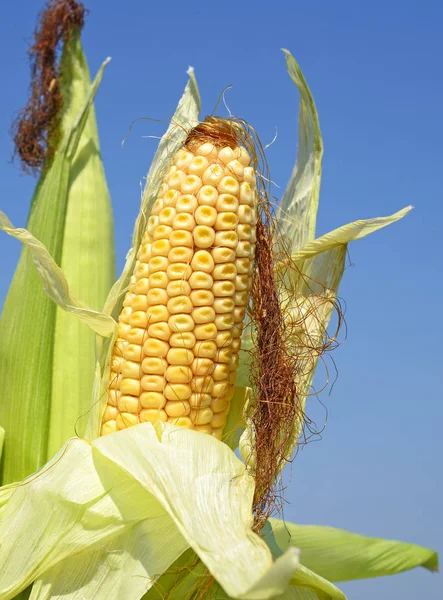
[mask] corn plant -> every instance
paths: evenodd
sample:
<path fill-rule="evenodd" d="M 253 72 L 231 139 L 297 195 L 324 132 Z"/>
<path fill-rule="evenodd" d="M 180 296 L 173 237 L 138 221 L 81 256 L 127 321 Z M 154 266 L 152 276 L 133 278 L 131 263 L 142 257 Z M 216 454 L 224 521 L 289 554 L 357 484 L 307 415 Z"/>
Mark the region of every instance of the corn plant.
<path fill-rule="evenodd" d="M 121 276 L 110 286 L 113 263 L 110 204 L 99 154 L 92 102 L 103 73 L 103 65 L 91 86 L 78 34 L 67 37 L 60 65 L 78 65 L 64 81 L 64 106 L 52 155 L 47 154 L 26 230 L 15 226 L 0 212 L 0 229 L 25 245 L 2 317 L 2 369 L 20 359 L 20 370 L 9 372 L 11 394 L 4 400 L 0 416 L 5 438 L 4 487 L 0 489 L 0 600 L 13 598 L 31 585 L 32 600 L 90 598 L 137 600 L 141 598 L 344 599 L 335 581 L 396 573 L 420 565 L 435 571 L 438 559 L 433 551 L 413 545 L 364 537 L 331 528 L 301 526 L 280 521 L 274 492 L 285 462 L 290 459 L 302 435 L 304 416 L 318 358 L 330 342 L 328 330 L 345 264 L 347 244 L 404 218 L 410 206 L 390 216 L 350 223 L 316 239 L 315 235 L 323 146 L 314 100 L 295 59 L 285 50 L 287 69 L 300 94 L 298 155 L 294 171 L 277 210 L 270 205 L 265 157 L 253 130 L 244 120 L 213 117 L 200 121 L 200 98 L 193 70 L 149 171 L 131 245 Z M 75 422 L 87 411 L 88 425 L 74 437 Z M 100 218 L 96 218 L 97 190 L 101 190 Z M 107 286 L 109 292 L 101 307 L 97 305 Z"/>

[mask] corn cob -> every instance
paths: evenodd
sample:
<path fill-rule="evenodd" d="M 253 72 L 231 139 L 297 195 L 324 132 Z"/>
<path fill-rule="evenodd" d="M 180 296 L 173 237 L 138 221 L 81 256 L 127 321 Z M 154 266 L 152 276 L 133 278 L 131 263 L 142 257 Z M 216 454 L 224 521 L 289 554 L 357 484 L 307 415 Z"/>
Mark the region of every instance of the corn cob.
<path fill-rule="evenodd" d="M 202 143 L 198 125 L 174 158 L 161 187 L 139 249 L 134 271 L 118 322 L 118 336 L 113 349 L 107 404 L 103 418 L 101 434 L 105 435 L 142 422 L 166 421 L 210 434 L 221 440 L 234 388 L 243 324 L 251 287 L 255 251 L 257 210 L 256 176 L 248 152 L 238 141 L 238 124 L 231 122 L 229 127 L 232 140 L 226 146 L 226 135 L 219 141 L 216 136 Z M 214 129 L 219 122 L 226 129 L 226 121 L 211 119 Z"/>

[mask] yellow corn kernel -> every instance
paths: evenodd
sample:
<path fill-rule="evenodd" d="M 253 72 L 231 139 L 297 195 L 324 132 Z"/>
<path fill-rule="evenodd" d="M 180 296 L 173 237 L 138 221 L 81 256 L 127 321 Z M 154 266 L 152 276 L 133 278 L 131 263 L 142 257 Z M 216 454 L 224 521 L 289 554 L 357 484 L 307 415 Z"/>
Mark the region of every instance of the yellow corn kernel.
<path fill-rule="evenodd" d="M 165 411 L 169 418 L 170 417 L 177 418 L 187 416 L 191 411 L 189 402 L 183 401 L 175 401 L 171 400 L 166 403 L 165 407 Z"/>
<path fill-rule="evenodd" d="M 173 333 L 169 339 L 169 343 L 172 349 L 175 347 L 180 348 L 184 348 L 191 349 L 195 346 L 196 339 L 193 333 L 189 331 L 184 331 L 186 332 Z"/>
<path fill-rule="evenodd" d="M 228 146 L 226 146 L 219 150 L 218 155 L 218 159 L 224 163 L 227 164 L 236 159 L 239 152 L 235 150 Z"/>
<path fill-rule="evenodd" d="M 194 330 L 195 324 L 192 318 L 189 314 L 176 314 L 169 317 L 168 324 L 172 332 L 185 332 Z"/>
<path fill-rule="evenodd" d="M 200 408 L 196 409 L 190 411 L 190 418 L 193 423 L 197 425 L 204 425 L 208 424 L 212 421 L 213 415 L 212 411 L 209 407 Z"/>
<path fill-rule="evenodd" d="M 176 215 L 176 211 L 173 207 L 169 206 L 166 206 L 159 214 L 159 224 L 163 225 L 167 225 L 172 227 L 174 219 Z"/>
<path fill-rule="evenodd" d="M 123 361 L 121 368 L 121 373 L 123 378 L 127 378 L 138 379 L 141 377 L 141 367 L 140 363 L 132 361 Z"/>
<path fill-rule="evenodd" d="M 167 321 L 170 315 L 166 306 L 162 305 L 152 305 L 154 306 L 149 306 L 146 312 L 148 323 L 151 324 L 156 323 L 162 321 Z"/>
<path fill-rule="evenodd" d="M 121 430 L 135 425 L 140 422 L 139 416 L 134 414 L 125 412 L 122 412 L 117 415 L 116 420 L 117 429 Z"/>
<path fill-rule="evenodd" d="M 208 159 L 202 156 L 198 156 L 193 158 L 189 164 L 187 169 L 189 173 L 197 176 L 201 176 L 206 169 L 208 167 L 209 163 Z"/>
<path fill-rule="evenodd" d="M 138 295 L 134 295 L 134 297 L 132 301 L 132 310 L 135 311 L 141 310 L 142 311 L 146 311 L 148 307 L 148 304 L 146 295 L 142 294 L 136 294 Z"/>
<path fill-rule="evenodd" d="M 167 322 L 158 322 L 153 324 L 148 327 L 148 336 L 154 338 L 168 342 L 172 333 L 170 328 Z"/>
<path fill-rule="evenodd" d="M 217 351 L 217 347 L 214 341 L 210 340 L 202 340 L 197 342 L 193 348 L 194 357 L 210 358 L 214 358 Z"/>
<path fill-rule="evenodd" d="M 144 391 L 148 391 L 163 392 L 165 385 L 165 381 L 163 376 L 147 374 L 142 377 L 140 381 L 141 387 Z"/>
<path fill-rule="evenodd" d="M 158 356 L 146 356 L 142 361 L 141 366 L 143 373 L 151 375 L 163 375 L 165 372 L 168 365 L 165 359 Z"/>
<path fill-rule="evenodd" d="M 239 208 L 239 204 L 238 200 L 235 195 L 223 193 L 218 196 L 216 204 L 217 212 L 236 212 Z"/>
<path fill-rule="evenodd" d="M 187 193 L 180 196 L 176 203 L 176 210 L 179 214 L 180 212 L 193 214 L 198 205 L 196 197 L 192 193 Z"/>
<path fill-rule="evenodd" d="M 190 174 L 183 179 L 181 183 L 181 190 L 183 194 L 197 194 L 199 190 L 202 186 L 202 181 L 200 177 L 194 174 Z"/>
<path fill-rule="evenodd" d="M 167 415 L 164 410 L 152 409 L 145 409 L 140 412 L 140 422 L 149 422 L 154 423 L 158 421 L 162 421 L 167 422 Z"/>
<path fill-rule="evenodd" d="M 146 356 L 160 357 L 164 358 L 167 354 L 169 350 L 169 344 L 162 340 L 157 339 L 153 338 L 148 338 L 145 342 L 143 346 L 143 351 Z"/>
<path fill-rule="evenodd" d="M 150 392 L 145 392 L 141 393 L 140 398 L 140 404 L 143 408 L 150 409 L 156 409 L 158 410 L 164 408 L 166 401 L 165 397 L 162 393 L 158 392 L 148 391 Z"/>
<path fill-rule="evenodd" d="M 171 226 L 163 224 L 159 224 L 155 229 L 153 234 L 154 240 L 167 239 L 169 239 L 170 235 L 170 234 L 173 230 Z"/>
<path fill-rule="evenodd" d="M 172 247 L 183 246 L 193 248 L 193 238 L 192 233 L 184 229 L 182 230 L 178 229 L 173 231 L 169 236 L 169 242 Z"/>
<path fill-rule="evenodd" d="M 205 272 L 198 271 L 194 271 L 189 278 L 189 283 L 192 289 L 212 289 L 213 283 L 213 277 L 209 274 Z"/>
<path fill-rule="evenodd" d="M 216 363 L 214 367 L 214 369 L 212 373 L 212 376 L 215 382 L 222 381 L 228 379 L 229 375 L 229 366 L 226 364 L 220 363 Z"/>
<path fill-rule="evenodd" d="M 181 295 L 185 295 L 189 296 L 191 293 L 191 288 L 187 280 L 173 280 L 169 282 L 169 283 L 166 289 L 167 293 L 169 297 L 173 297 Z"/>
<path fill-rule="evenodd" d="M 198 154 L 203 156 L 207 156 L 212 154 L 215 155 L 217 154 L 217 150 L 215 146 L 212 144 L 208 142 L 206 142 L 201 145 L 198 150 Z"/>
<path fill-rule="evenodd" d="M 231 344 L 233 340 L 233 336 L 232 331 L 228 330 L 224 330 L 217 333 L 215 340 L 217 347 L 225 347 L 231 345 Z"/>
<path fill-rule="evenodd" d="M 193 238 L 195 246 L 199 248 L 205 249 L 211 247 L 215 239 L 215 233 L 213 228 L 205 225 L 199 225 L 194 228 L 193 233 Z"/>
<path fill-rule="evenodd" d="M 212 399 L 212 393 L 214 386 L 214 382 L 211 376 L 197 376 L 192 379 L 191 383 L 191 387 L 193 394 L 210 394 Z"/>
<path fill-rule="evenodd" d="M 191 396 L 192 392 L 191 388 L 189 384 L 179 383 L 168 383 L 164 389 L 164 394 L 167 400 L 175 402 L 182 402 L 186 400 Z M 179 415 L 168 415 L 171 416 L 181 416 Z"/>
<path fill-rule="evenodd" d="M 197 289 L 199 290 L 194 290 L 190 292 L 189 296 L 191 300 L 194 307 L 201 306 L 205 306 L 212 305 L 214 301 L 214 295 L 212 291 L 205 289 Z M 215 288 L 215 283 L 214 286 Z"/>
<path fill-rule="evenodd" d="M 115 421 L 120 409 L 120 406 L 117 410 L 117 407 L 112 405 L 108 404 L 106 408 L 104 413 L 103 418 L 106 422 L 111 420 Z"/>
<path fill-rule="evenodd" d="M 191 368 L 195 376 L 204 376 L 211 375 L 215 369 L 215 364 L 211 359 L 207 358 L 196 358 L 192 361 Z"/>
<path fill-rule="evenodd" d="M 195 221 L 199 225 L 203 225 L 211 227 L 215 224 L 218 212 L 214 207 L 206 205 L 200 205 L 196 210 L 194 214 Z"/>
<path fill-rule="evenodd" d="M 235 291 L 235 284 L 230 281 L 215 281 L 213 287 L 213 295 L 216 297 L 229 297 L 234 295 Z"/>
<path fill-rule="evenodd" d="M 226 247 L 218 247 L 211 249 L 211 253 L 214 263 L 218 263 L 233 262 L 236 258 L 236 250 Z"/>
<path fill-rule="evenodd" d="M 184 246 L 178 246 L 171 249 L 168 254 L 168 259 L 170 262 L 189 263 L 193 256 L 193 252 L 192 248 Z"/>
<path fill-rule="evenodd" d="M 237 270 L 235 265 L 232 261 L 232 263 L 221 263 L 216 265 L 212 273 L 213 280 L 235 280 L 237 276 Z"/>
<path fill-rule="evenodd" d="M 116 421 L 114 420 L 108 420 L 107 421 L 105 417 L 103 417 L 103 423 L 101 429 L 100 435 L 102 436 L 107 435 L 114 433 L 118 430 Z"/>
<path fill-rule="evenodd" d="M 191 300 L 189 296 L 181 295 L 170 298 L 167 304 L 167 308 L 170 314 L 173 315 L 181 313 L 191 313 L 193 309 L 193 305 Z"/>
<path fill-rule="evenodd" d="M 135 396 L 127 395 L 120 395 L 117 406 L 120 412 L 126 412 L 136 414 L 138 414 L 140 410 L 139 398 Z M 112 418 L 116 419 L 116 415 Z"/>
<path fill-rule="evenodd" d="M 170 383 L 188 383 L 192 380 L 193 374 L 192 370 L 186 366 L 169 366 L 165 373 L 165 379 Z"/>
<path fill-rule="evenodd" d="M 202 181 L 205 186 L 216 186 L 222 180 L 224 173 L 224 168 L 217 164 L 211 164 L 205 171 L 202 175 Z"/>
<path fill-rule="evenodd" d="M 193 352 L 191 350 L 181 347 L 183 348 L 171 348 L 168 352 L 167 357 L 167 361 L 169 365 L 189 365 L 193 362 L 194 358 Z"/>
<path fill-rule="evenodd" d="M 204 323 L 206 324 L 195 325 L 194 334 L 197 340 L 208 340 L 215 339 L 217 332 L 217 326 L 213 323 Z"/>
<path fill-rule="evenodd" d="M 173 224 L 174 229 L 188 230 L 192 232 L 195 226 L 195 220 L 193 214 L 185 212 L 181 212 L 174 217 Z"/>
<path fill-rule="evenodd" d="M 244 166 L 236 159 L 230 161 L 227 165 L 227 170 L 234 176 L 238 179 L 239 179 L 243 178 L 244 174 Z"/>
<path fill-rule="evenodd" d="M 140 396 L 140 379 L 122 378 L 120 382 L 120 390 L 122 394 L 126 394 L 134 396 Z"/>
<path fill-rule="evenodd" d="M 194 271 L 202 271 L 207 273 L 211 273 L 214 267 L 214 261 L 211 253 L 206 250 L 199 250 L 195 252 L 191 262 L 191 266 Z"/>
<path fill-rule="evenodd" d="M 185 150 L 182 150 L 178 152 L 175 162 L 176 167 L 181 170 L 186 169 L 186 168 L 191 162 L 194 158 L 194 154 Z"/>
<path fill-rule="evenodd" d="M 210 393 L 194 393 L 189 397 L 189 402 L 192 409 L 198 409 L 210 406 L 212 401 L 212 397 Z"/>
<path fill-rule="evenodd" d="M 177 263 L 170 264 L 167 268 L 167 277 L 171 280 L 187 280 L 191 276 L 192 272 L 192 268 L 186 263 L 177 262 Z"/>
<path fill-rule="evenodd" d="M 201 306 L 196 308 L 192 311 L 191 315 L 193 319 L 196 324 L 209 323 L 215 320 L 216 314 L 213 308 L 209 306 Z"/>
<path fill-rule="evenodd" d="M 169 279 L 166 273 L 161 271 L 158 271 L 149 275 L 149 289 L 154 288 L 161 288 L 166 289 Z M 144 310 L 141 306 L 139 310 Z"/>
<path fill-rule="evenodd" d="M 199 205 L 215 207 L 218 197 L 218 192 L 214 186 L 210 185 L 204 185 L 200 190 L 197 196 L 197 198 Z"/>
<path fill-rule="evenodd" d="M 150 259 L 149 264 L 149 270 L 150 274 L 160 271 L 165 271 L 169 263 L 167 257 L 168 256 L 154 256 Z M 147 293 L 149 286 L 146 290 L 140 291 L 137 293 Z M 137 286 L 141 282 L 137 282 Z M 167 242 L 167 243 L 169 247 L 169 242 Z M 146 281 L 149 283 L 149 280 Z"/>
<path fill-rule="evenodd" d="M 238 221 L 237 215 L 233 212 L 220 212 L 217 216 L 216 222 L 213 228 L 217 231 L 224 230 L 233 230 L 237 227 Z"/>
<path fill-rule="evenodd" d="M 214 311 L 219 314 L 222 313 L 229 313 L 233 311 L 235 306 L 235 303 L 232 297 L 223 297 L 221 298 L 216 298 L 213 305 Z"/>
<path fill-rule="evenodd" d="M 236 178 L 232 176 L 224 176 L 220 181 L 217 186 L 217 190 L 222 194 L 226 193 L 227 194 L 238 195 L 239 191 L 239 184 Z"/>
<path fill-rule="evenodd" d="M 190 429 L 192 428 L 192 421 L 187 417 L 178 417 L 176 418 L 172 417 L 168 417 L 168 422 L 172 424 L 180 427 L 184 427 Z"/>
<path fill-rule="evenodd" d="M 148 292 L 146 296 L 147 302 L 149 306 L 155 305 L 159 305 L 161 304 L 166 305 L 168 299 L 168 295 L 165 289 L 153 287 Z"/>

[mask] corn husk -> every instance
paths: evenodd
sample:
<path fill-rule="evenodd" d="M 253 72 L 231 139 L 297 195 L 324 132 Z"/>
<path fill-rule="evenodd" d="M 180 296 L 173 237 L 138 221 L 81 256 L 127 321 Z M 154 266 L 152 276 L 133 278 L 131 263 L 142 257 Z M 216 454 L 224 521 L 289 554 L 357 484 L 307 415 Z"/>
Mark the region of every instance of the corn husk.
<path fill-rule="evenodd" d="M 88 411 L 94 375 L 94 335 L 89 329 L 59 309 L 45 293 L 33 264 L 34 253 L 30 251 L 30 233 L 17 229 L 16 236 L 26 243 L 6 299 L 0 323 L 0 378 L 9 384 L 3 386 L 0 407 L 0 423 L 5 432 L 2 465 L 4 483 L 20 480 L 40 468 L 57 449 L 78 430 L 82 435 L 87 421 L 76 420 Z M 80 296 L 95 309 L 101 308 L 114 279 L 114 256 L 111 206 L 99 150 L 97 131 L 92 102 L 101 80 L 105 64 L 101 68 L 92 86 L 78 35 L 65 45 L 60 64 L 62 94 L 64 99 L 60 138 L 53 159 L 46 164 L 35 191 L 27 227 L 38 240 L 36 251 L 41 250 L 43 243 L 51 258 L 50 271 L 58 277 L 56 265 L 60 265 L 69 277 L 72 293 Z M 2 216 L 1 227 L 13 235 L 13 226 Z M 53 284 L 48 279 L 45 283 L 46 292 Z"/>

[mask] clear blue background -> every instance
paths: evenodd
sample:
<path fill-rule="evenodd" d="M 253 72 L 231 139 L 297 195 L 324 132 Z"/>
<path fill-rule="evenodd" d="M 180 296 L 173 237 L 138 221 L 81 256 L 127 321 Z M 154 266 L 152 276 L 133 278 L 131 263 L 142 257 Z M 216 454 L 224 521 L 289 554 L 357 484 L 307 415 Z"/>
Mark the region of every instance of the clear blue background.
<path fill-rule="evenodd" d="M 116 241 L 120 269 L 129 244 L 133 222 L 138 211 L 141 184 L 157 142 L 142 135 L 160 135 L 166 126 L 142 120 L 135 125 L 123 149 L 120 145 L 132 120 L 143 116 L 168 121 L 185 84 L 188 64 L 195 66 L 206 114 L 211 112 L 221 90 L 231 82 L 235 87 L 226 94 L 231 111 L 252 123 L 265 143 L 273 138 L 276 125 L 280 136 L 267 153 L 273 179 L 284 189 L 296 156 L 298 95 L 286 73 L 281 47 L 290 49 L 301 65 L 316 100 L 325 143 L 324 171 L 318 227 L 319 235 L 351 220 L 389 214 L 411 203 L 417 208 L 403 221 L 352 245 L 340 295 L 346 300 L 347 339 L 333 355 L 340 373 L 331 395 L 320 396 L 328 411 L 328 421 L 321 442 L 308 444 L 297 456 L 286 496 L 285 518 L 303 523 L 329 524 L 366 534 L 408 540 L 443 551 L 442 486 L 442 263 L 443 5 L 437 1 L 295 1 L 153 2 L 136 0 L 92 2 L 83 40 L 93 74 L 107 55 L 113 56 L 96 102 L 102 150 L 116 217 Z M 35 181 L 9 162 L 13 148 L 7 132 L 12 115 L 25 104 L 29 76 L 26 49 L 41 1 L 17 0 L 3 3 L 0 24 L 0 74 L 3 88 L 0 97 L 0 206 L 17 226 L 24 226 Z M 442 600 L 442 577 L 418 569 L 395 577 L 341 584 L 350 599 Z M 4 298 L 19 255 L 19 244 L 6 236 L 0 236 L 0 299 Z M 321 427 L 326 411 L 312 398 L 309 413 Z"/>

